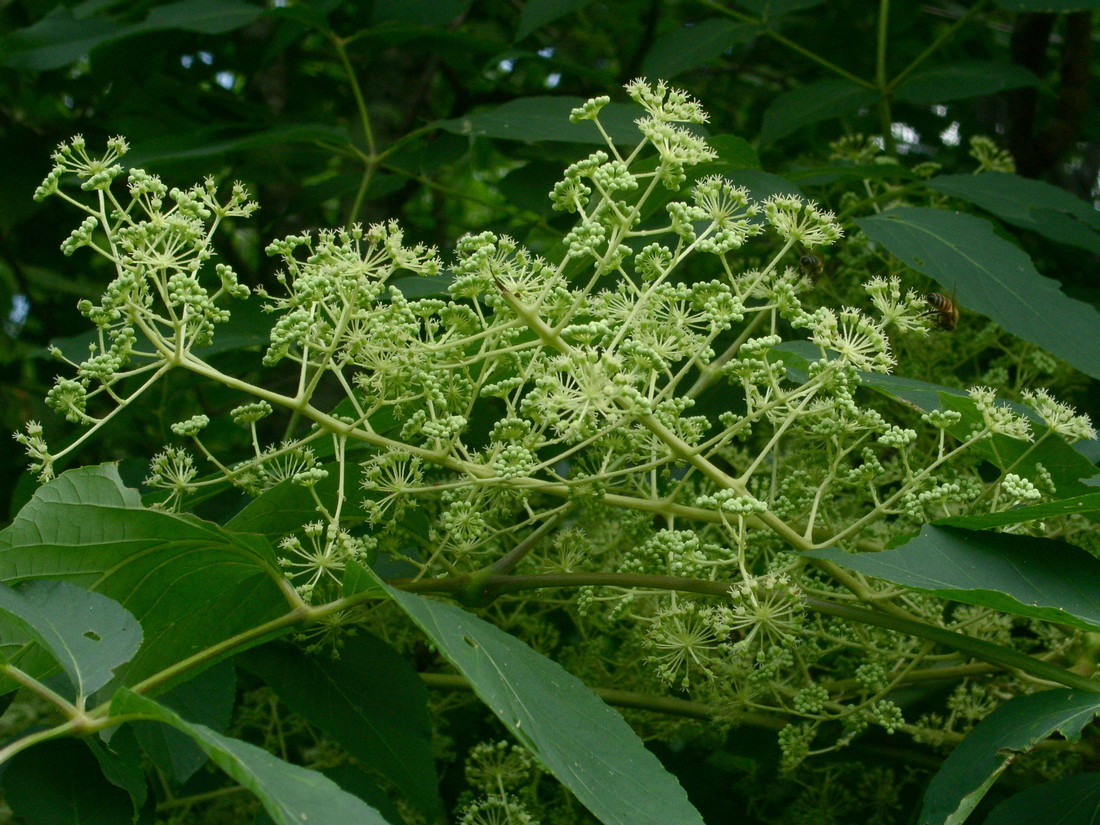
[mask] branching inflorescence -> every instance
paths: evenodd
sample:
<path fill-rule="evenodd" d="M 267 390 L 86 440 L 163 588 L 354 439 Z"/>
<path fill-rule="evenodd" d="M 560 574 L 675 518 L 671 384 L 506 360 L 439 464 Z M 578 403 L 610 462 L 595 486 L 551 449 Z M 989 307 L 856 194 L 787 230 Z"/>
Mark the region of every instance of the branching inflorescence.
<path fill-rule="evenodd" d="M 263 365 L 294 369 L 293 392 L 281 393 L 222 372 L 198 352 L 231 317 L 222 299 L 249 297 L 230 267 L 212 262 L 211 237 L 224 218 L 247 217 L 255 208 L 238 184 L 222 203 L 211 180 L 187 190 L 169 189 L 155 176 L 117 164 L 127 145 L 115 138 L 102 158 L 91 157 L 79 138 L 61 147 L 37 197 L 58 195 L 88 214 L 63 246 L 67 254 L 85 246 L 112 262 L 116 275 L 100 302 L 79 307 L 99 330 L 92 352 L 48 394 L 49 406 L 87 431 L 62 451 L 51 452 L 37 423 L 18 436 L 44 480 L 57 462 L 174 368 L 223 385 L 242 396 L 231 418 L 250 432 L 249 456 L 221 456 L 203 440 L 207 415 L 193 416 L 171 427 L 180 440 L 154 457 L 147 485 L 163 491 L 159 506 L 181 507 L 196 490 L 231 483 L 255 495 L 279 483 L 298 485 L 316 502 L 317 519 L 279 544 L 286 574 L 307 602 L 335 598 L 344 566 L 387 551 L 411 566 L 415 579 L 524 573 L 586 584 L 558 606 L 577 622 L 620 623 L 637 686 L 652 678 L 695 692 L 732 725 L 742 712 L 771 710 L 792 721 L 780 737 L 789 766 L 821 748 L 819 727 L 837 721 L 841 745 L 870 723 L 922 735 L 887 696 L 899 684 L 919 677 L 934 648 L 923 641 L 806 612 L 805 597 L 844 594 L 912 618 L 948 627 L 941 605 L 915 594 L 894 592 L 799 553 L 816 547 L 873 549 L 939 515 L 1008 507 L 1043 495 L 1037 480 L 1007 471 L 992 481 L 976 473 L 974 451 L 998 439 L 1093 438 L 1091 424 L 1041 390 L 1030 396 L 1034 420 L 977 387 L 954 408 L 915 414 L 866 390 L 867 379 L 896 368 L 891 336 L 927 335 L 933 325 L 925 299 L 893 277 L 869 277 L 865 306 L 817 306 L 800 258 L 843 237 L 835 215 L 798 196 L 759 198 L 719 176 L 692 176 L 717 155 L 691 125 L 707 121 L 699 105 L 675 89 L 636 81 L 626 91 L 643 109 L 640 141 L 627 154 L 614 143 L 571 165 L 550 195 L 555 209 L 577 217 L 554 261 L 538 256 L 507 237 L 485 232 L 460 239 L 445 296 L 410 299 L 402 279 L 444 271 L 435 250 L 406 243 L 396 223 L 290 236 L 267 247 L 283 263 L 277 291 L 256 290 L 274 319 Z M 265 443 L 261 421 L 277 413 L 312 427 Z M 677 594 L 676 578 L 716 583 L 725 599 Z M 419 544 L 401 527 L 415 509 L 426 513 L 431 526 Z M 574 110 L 572 119 L 596 124 L 607 97 Z M 80 179 L 90 205 L 61 188 L 70 172 Z M 979 634 L 992 615 L 978 610 L 962 631 Z M 119 199 L 111 187 L 125 177 L 129 199 Z M 594 573 L 622 574 L 595 587 Z M 578 655 L 573 669 L 598 668 Z"/>

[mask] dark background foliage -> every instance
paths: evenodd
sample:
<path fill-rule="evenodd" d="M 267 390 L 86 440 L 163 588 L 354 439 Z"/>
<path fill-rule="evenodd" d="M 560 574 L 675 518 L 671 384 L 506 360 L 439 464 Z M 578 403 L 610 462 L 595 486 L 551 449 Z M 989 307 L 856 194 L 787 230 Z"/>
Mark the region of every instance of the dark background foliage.
<path fill-rule="evenodd" d="M 394 0 L 285 3 L 218 0 L 159 2 L 16 0 L 0 6 L 0 427 L 12 431 L 28 420 L 52 418 L 41 401 L 56 371 L 43 347 L 85 332 L 76 300 L 97 297 L 105 278 L 89 255 L 66 260 L 57 248 L 72 226 L 72 215 L 57 198 L 37 205 L 30 196 L 49 168 L 52 147 L 77 132 L 98 148 L 108 135 L 125 134 L 134 149 L 126 163 L 145 167 L 179 186 L 211 173 L 220 181 L 243 180 L 262 207 L 256 218 L 226 234 L 220 252 L 250 285 L 270 283 L 276 266 L 262 251 L 270 239 L 301 230 L 397 218 L 411 236 L 449 251 L 462 233 L 486 229 L 510 233 L 536 248 L 548 248 L 562 235 L 546 194 L 563 166 L 591 150 L 562 118 L 572 104 L 545 99 L 608 95 L 621 102 L 621 84 L 637 76 L 667 79 L 698 97 L 711 113 L 710 135 L 743 137 L 750 164 L 797 181 L 809 195 L 828 195 L 829 179 L 812 176 L 826 162 L 827 142 L 849 133 L 884 134 L 885 147 L 909 162 L 936 161 L 946 173 L 970 171 L 965 142 L 975 134 L 989 135 L 1016 156 L 1021 174 L 1053 183 L 1090 202 L 1099 195 L 1100 127 L 1095 100 L 1095 14 L 1087 2 L 1052 4 L 1031 0 L 890 4 L 886 61 L 879 62 L 875 44 L 883 5 L 859 0 L 753 0 L 749 2 L 630 0 Z M 1043 274 L 1061 281 L 1068 295 L 1099 305 L 1097 256 L 1022 231 L 1017 237 Z M 89 462 L 145 453 L 169 422 L 135 415 L 81 459 Z M 2 439 L 1 509 L 14 514 L 30 489 L 16 444 Z M 264 340 L 262 317 L 237 318 L 233 334 Z M 192 388 L 168 383 L 160 407 L 189 404 Z M 530 142 L 527 127 L 555 136 L 553 141 Z M 673 766 L 691 754 L 664 754 Z M 706 808 L 706 792 L 696 788 L 691 793 Z"/>

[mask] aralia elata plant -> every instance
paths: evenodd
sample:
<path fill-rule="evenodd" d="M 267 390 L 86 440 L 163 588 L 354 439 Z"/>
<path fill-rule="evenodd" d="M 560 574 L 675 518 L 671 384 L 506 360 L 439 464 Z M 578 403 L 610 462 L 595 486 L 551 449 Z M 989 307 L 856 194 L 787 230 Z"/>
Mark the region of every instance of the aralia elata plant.
<path fill-rule="evenodd" d="M 425 246 L 407 244 L 396 222 L 290 236 L 267 247 L 283 263 L 276 290 L 249 290 L 213 253 L 212 238 L 223 221 L 247 218 L 256 208 L 239 184 L 223 199 L 213 179 L 183 191 L 119 162 L 128 146 L 118 137 L 98 156 L 78 138 L 61 146 L 36 198 L 61 197 L 87 216 L 62 246 L 69 255 L 84 247 L 108 260 L 116 273 L 99 302 L 79 305 L 98 333 L 85 361 L 72 360 L 47 397 L 48 406 L 84 430 L 65 447 L 51 447 L 37 422 L 18 435 L 42 481 L 172 370 L 240 396 L 229 417 L 246 432 L 236 453 L 205 439 L 209 415 L 190 411 L 170 427 L 176 439 L 152 456 L 146 481 L 148 513 L 180 514 L 206 495 L 237 487 L 260 502 L 275 493 L 313 513 L 286 530 L 253 528 L 276 538 L 267 575 L 277 580 L 283 610 L 204 649 L 183 651 L 160 672 L 109 683 L 115 694 L 64 696 L 12 663 L 0 671 L 54 705 L 64 720 L 0 751 L 6 757 L 53 735 L 96 732 L 134 718 L 173 722 L 147 698 L 219 659 L 289 633 L 313 656 L 341 657 L 347 637 L 364 627 L 405 645 L 398 613 L 366 609 L 386 596 L 369 568 L 391 569 L 391 592 L 444 595 L 473 610 L 508 603 L 509 628 L 593 686 L 628 690 L 637 708 L 707 717 L 718 730 L 757 723 L 777 729 L 783 771 L 794 771 L 811 756 L 841 749 L 873 727 L 935 745 L 954 745 L 1002 699 L 1053 684 L 1095 691 L 1074 666 L 1083 632 L 965 604 L 946 611 L 942 599 L 851 571 L 830 548 L 860 554 L 892 547 L 939 517 L 996 513 L 1056 496 L 1056 482 L 1043 463 L 1027 459 L 1036 443 L 1096 437 L 1089 421 L 1040 388 L 1026 394 L 1029 413 L 982 386 L 920 411 L 882 388 L 898 366 L 892 341 L 944 334 L 926 297 L 893 274 L 867 277 L 860 306 L 825 306 L 800 260 L 843 240 L 835 215 L 798 196 L 758 197 L 718 176 L 691 175 L 716 154 L 691 125 L 707 121 L 700 105 L 673 88 L 636 81 L 626 91 L 643 109 L 638 143 L 626 153 L 613 143 L 569 167 L 551 194 L 555 208 L 577 218 L 552 260 L 489 232 L 463 237 L 449 266 Z M 262 366 L 294 372 L 288 389 L 272 389 L 217 368 L 203 353 L 243 300 L 260 301 L 274 319 Z M 475 781 L 460 822 L 553 820 L 544 795 Z M 941 709 L 910 716 L 896 697 L 903 688 L 946 678 L 958 685 Z M 602 821 L 616 821 L 539 751 L 539 733 L 516 734 Z M 453 275 L 441 297 L 407 298 L 408 277 Z M 479 688 L 478 679 L 416 615 L 407 594 L 398 600 L 456 668 Z M 528 756 L 500 745 L 479 750 L 522 762 L 524 782 L 535 783 Z M 596 98 L 572 113 L 598 127 L 607 98 Z M 565 635 L 615 637 L 608 646 L 563 644 Z M 45 576 L 8 570 L 8 583 Z"/>

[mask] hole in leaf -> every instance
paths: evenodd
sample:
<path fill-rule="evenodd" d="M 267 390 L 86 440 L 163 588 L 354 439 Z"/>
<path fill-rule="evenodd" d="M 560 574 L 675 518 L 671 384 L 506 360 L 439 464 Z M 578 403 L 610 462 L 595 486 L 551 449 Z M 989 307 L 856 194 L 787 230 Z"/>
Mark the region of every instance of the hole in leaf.
<path fill-rule="evenodd" d="M 91 630 L 87 630 L 82 634 L 84 637 L 97 642 L 102 640 L 101 636 Z"/>

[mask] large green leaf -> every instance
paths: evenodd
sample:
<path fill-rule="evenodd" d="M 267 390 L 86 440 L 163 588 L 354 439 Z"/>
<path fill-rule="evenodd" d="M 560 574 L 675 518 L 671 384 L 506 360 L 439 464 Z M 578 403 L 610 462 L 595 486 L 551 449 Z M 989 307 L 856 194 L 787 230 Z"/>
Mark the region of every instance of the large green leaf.
<path fill-rule="evenodd" d="M 656 39 L 642 63 L 642 76 L 667 79 L 715 60 L 732 46 L 752 40 L 763 30 L 760 25 L 736 22 L 721 17 L 693 23 L 675 30 Z"/>
<path fill-rule="evenodd" d="M 1100 561 L 1080 548 L 1055 540 L 930 525 L 924 525 L 920 534 L 899 547 L 876 553 L 849 554 L 834 547 L 810 551 L 806 555 L 831 561 L 848 569 L 937 596 L 1041 620 L 1067 624 L 1087 630 L 1100 630 Z"/>
<path fill-rule="evenodd" d="M 83 13 L 81 7 L 72 10 L 60 4 L 35 24 L 13 32 L 0 41 L 0 63 L 21 69 L 44 70 L 59 68 L 80 59 L 99 46 L 137 34 L 163 30 L 176 29 L 212 34 L 223 33 L 251 23 L 263 13 L 263 8 L 241 0 L 181 0 L 175 3 L 154 7 L 144 21 L 128 25 L 117 23 L 102 16 Z"/>
<path fill-rule="evenodd" d="M 1012 698 L 977 725 L 946 759 L 927 789 L 918 825 L 961 825 L 1017 753 L 1026 751 L 1056 731 L 1075 742 L 1085 725 L 1089 724 L 1100 709 L 1100 694 L 1058 689 Z"/>
<path fill-rule="evenodd" d="M 439 819 L 443 812 L 431 748 L 431 725 L 427 709 L 427 688 L 408 662 L 375 636 L 362 632 L 343 641 L 339 659 L 333 659 L 327 652 L 311 656 L 294 647 L 281 644 L 268 645 L 249 651 L 238 659 L 242 665 L 262 678 L 288 707 L 340 743 L 364 768 L 381 773 L 409 798 L 431 822 Z"/>
<path fill-rule="evenodd" d="M 760 135 L 760 144 L 765 146 L 788 135 L 805 126 L 840 116 L 871 105 L 877 101 L 878 93 L 848 80 L 830 79 L 811 82 L 806 85 L 779 95 L 774 99 L 764 114 Z"/>
<path fill-rule="evenodd" d="M 191 737 L 210 759 L 231 777 L 258 797 L 267 813 L 277 825 L 302 825 L 307 822 L 328 825 L 389 825 L 379 812 L 361 800 L 342 790 L 333 782 L 321 774 L 280 760 L 258 747 L 220 734 L 202 725 L 188 723 L 166 707 L 123 688 L 111 703 L 111 710 L 114 715 L 135 714 L 167 724 Z"/>
<path fill-rule="evenodd" d="M 936 280 L 946 291 L 955 292 L 962 306 L 988 316 L 1007 331 L 1043 347 L 1093 377 L 1100 377 L 1100 349 L 1095 345 L 1100 335 L 1100 315 L 1094 307 L 1062 295 L 1057 282 L 1038 274 L 1025 252 L 995 234 L 989 221 L 952 211 L 904 206 L 857 222 L 863 231 L 911 267 Z"/>
<path fill-rule="evenodd" d="M 1044 182 L 1002 172 L 985 172 L 971 175 L 944 175 L 933 178 L 926 183 L 931 189 L 970 202 L 1016 226 L 1038 232 L 1055 241 L 1075 245 L 1094 253 L 1100 253 L 1100 213 L 1090 204 L 1061 189 Z"/>
<path fill-rule="evenodd" d="M 141 645 L 142 629 L 132 615 L 117 602 L 103 595 L 86 590 L 64 581 L 35 581 L 17 590 L 0 583 L 0 613 L 18 625 L 61 665 L 80 698 L 87 697 L 110 680 L 118 666 L 130 660 Z"/>
<path fill-rule="evenodd" d="M 1100 774 L 1085 773 L 1040 784 L 1015 795 L 998 805 L 984 820 L 983 825 L 1096 825 L 1100 820 Z M 1057 805 L 1052 805 L 1052 800 L 1057 800 Z"/>
<path fill-rule="evenodd" d="M 516 99 L 496 107 L 455 119 L 441 121 L 436 125 L 447 131 L 472 137 L 483 137 L 530 142 L 547 141 L 605 145 L 605 141 L 592 121 L 574 124 L 569 121 L 570 110 L 584 105 L 585 100 L 579 97 L 557 96 L 542 96 Z M 611 103 L 600 110 L 600 122 L 609 136 L 618 144 L 633 145 L 642 138 L 634 122 L 645 113 L 636 105 Z"/>
<path fill-rule="evenodd" d="M 1041 85 L 1039 79 L 1030 71 L 1019 65 L 1003 61 L 982 61 L 976 60 L 951 63 L 915 72 L 908 77 L 896 91 L 897 98 L 913 103 L 926 104 L 939 103 L 969 97 L 994 94 L 1012 88 Z"/>
<path fill-rule="evenodd" d="M 678 782 L 645 747 L 621 716 L 596 697 L 582 682 L 517 639 L 460 608 L 387 588 L 396 602 L 430 638 L 442 655 L 468 679 L 475 691 L 512 734 L 605 825 L 703 825 Z"/>
<path fill-rule="evenodd" d="M 10 584 L 41 580 L 64 580 L 114 599 L 131 613 L 144 630 L 144 642 L 135 656 L 115 671 L 125 684 L 132 684 L 214 644 L 284 614 L 289 607 L 278 583 L 283 579 L 269 544 L 260 536 L 233 533 L 197 518 L 143 507 L 138 492 L 123 485 L 115 465 L 102 465 L 69 471 L 39 489 L 9 527 L 0 532 L 0 581 Z"/>

